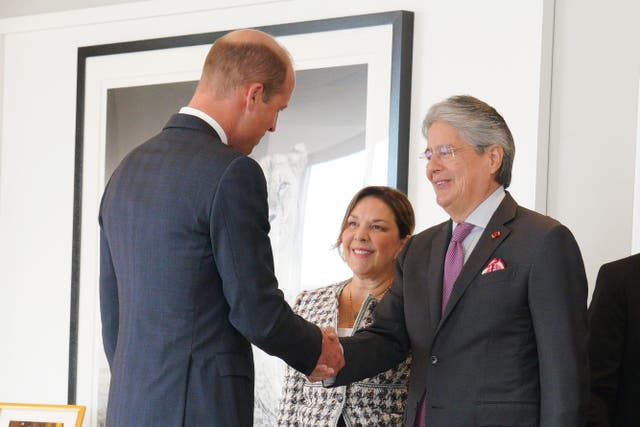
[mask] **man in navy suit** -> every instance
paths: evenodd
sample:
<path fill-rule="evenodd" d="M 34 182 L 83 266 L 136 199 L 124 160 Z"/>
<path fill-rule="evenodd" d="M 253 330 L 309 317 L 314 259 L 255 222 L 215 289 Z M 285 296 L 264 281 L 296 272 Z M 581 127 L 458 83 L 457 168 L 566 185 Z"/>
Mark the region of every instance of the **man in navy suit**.
<path fill-rule="evenodd" d="M 406 427 L 536 426 L 573 427 L 584 425 L 584 409 L 588 398 L 587 320 L 586 313 L 587 283 L 580 251 L 570 231 L 555 220 L 519 206 L 505 189 L 510 183 L 515 150 L 512 136 L 502 116 L 491 106 L 471 96 L 455 96 L 431 107 L 422 127 L 427 141 L 426 174 L 433 187 L 437 202 L 451 218 L 410 238 L 397 262 L 394 283 L 378 306 L 372 326 L 342 340 L 346 363 L 335 380 L 336 385 L 371 376 L 396 365 L 412 351 L 413 361 L 405 420 Z"/>
<path fill-rule="evenodd" d="M 112 372 L 106 422 L 111 427 L 252 426 L 254 372 L 251 343 L 306 374 L 329 374 L 339 370 L 344 360 L 334 331 L 323 331 L 293 313 L 277 286 L 270 247 L 266 182 L 258 163 L 247 156 L 267 131 L 275 131 L 278 113 L 286 107 L 294 87 L 294 72 L 289 54 L 271 37 L 256 30 L 242 30 L 227 34 L 216 41 L 207 56 L 200 81 L 190 104 L 169 120 L 163 131 L 128 154 L 111 177 L 103 195 L 100 212 L 101 242 L 100 297 L 104 348 Z"/>

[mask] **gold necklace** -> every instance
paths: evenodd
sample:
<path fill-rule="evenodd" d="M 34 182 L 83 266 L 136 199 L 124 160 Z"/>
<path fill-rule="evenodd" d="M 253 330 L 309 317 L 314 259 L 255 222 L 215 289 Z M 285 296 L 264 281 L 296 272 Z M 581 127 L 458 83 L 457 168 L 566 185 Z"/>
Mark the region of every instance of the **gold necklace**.
<path fill-rule="evenodd" d="M 354 308 L 352 297 L 351 284 L 349 284 L 349 291 L 348 298 L 351 310 L 353 314 L 354 320 L 356 319 L 358 314 L 360 310 L 360 307 L 357 312 Z M 380 300 L 386 293 L 389 289 L 391 285 L 389 285 L 378 295 L 372 295 L 378 300 Z"/>
<path fill-rule="evenodd" d="M 378 295 L 374 295 L 375 298 L 379 300 L 385 295 L 390 288 L 391 284 L 390 284 Z"/>
<path fill-rule="evenodd" d="M 348 297 L 350 305 L 351 310 L 353 314 L 354 320 L 358 317 L 357 316 L 358 312 L 356 311 L 355 310 L 353 305 L 352 296 L 351 286 L 349 286 L 349 292 Z"/>

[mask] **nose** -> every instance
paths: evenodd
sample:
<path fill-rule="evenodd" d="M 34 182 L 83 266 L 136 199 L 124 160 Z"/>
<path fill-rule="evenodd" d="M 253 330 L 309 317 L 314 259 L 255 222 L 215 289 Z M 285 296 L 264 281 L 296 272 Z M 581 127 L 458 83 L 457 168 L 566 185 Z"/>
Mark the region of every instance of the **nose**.
<path fill-rule="evenodd" d="M 426 169 L 427 179 L 431 179 L 432 175 L 437 172 L 441 170 L 442 166 L 437 156 L 433 155 L 431 159 L 427 161 L 426 165 Z"/>
<path fill-rule="evenodd" d="M 366 227 L 362 226 L 360 226 L 355 230 L 354 239 L 354 240 L 359 241 L 366 241 L 368 238 L 368 232 Z"/>

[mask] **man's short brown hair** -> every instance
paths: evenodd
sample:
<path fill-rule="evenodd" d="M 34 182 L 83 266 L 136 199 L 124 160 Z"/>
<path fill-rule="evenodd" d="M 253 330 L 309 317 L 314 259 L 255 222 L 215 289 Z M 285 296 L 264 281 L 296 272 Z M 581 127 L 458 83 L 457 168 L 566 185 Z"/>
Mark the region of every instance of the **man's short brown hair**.
<path fill-rule="evenodd" d="M 275 51 L 265 44 L 249 42 L 232 42 L 222 39 L 215 42 L 207 55 L 203 69 L 203 80 L 211 78 L 216 81 L 217 96 L 225 96 L 229 91 L 245 84 L 256 82 L 262 83 L 264 87 L 263 101 L 267 102 L 272 95 L 280 93 L 286 80 L 288 70 L 291 66 L 291 61 L 284 49 L 280 52 Z"/>

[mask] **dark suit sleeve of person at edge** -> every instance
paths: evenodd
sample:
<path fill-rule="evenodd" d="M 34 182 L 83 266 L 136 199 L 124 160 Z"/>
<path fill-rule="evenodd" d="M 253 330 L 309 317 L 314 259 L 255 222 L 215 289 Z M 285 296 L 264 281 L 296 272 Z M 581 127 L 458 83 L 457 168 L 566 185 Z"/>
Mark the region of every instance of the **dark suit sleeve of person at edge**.
<path fill-rule="evenodd" d="M 424 121 L 426 175 L 433 187 L 437 202 L 451 218 L 410 238 L 397 262 L 394 283 L 377 308 L 373 324 L 349 338 L 341 338 L 347 364 L 336 377 L 335 386 L 373 375 L 398 363 L 411 351 L 413 359 L 405 421 L 406 427 L 535 426 L 553 427 L 584 426 L 588 393 L 587 326 L 587 283 L 581 254 L 572 233 L 556 220 L 520 206 L 505 189 L 510 184 L 515 148 L 511 133 L 502 117 L 494 108 L 471 96 L 454 96 L 432 106 Z"/>
<path fill-rule="evenodd" d="M 249 427 L 253 425 L 254 370 L 251 343 L 280 358 L 304 374 L 335 373 L 344 363 L 335 331 L 323 330 L 294 314 L 277 286 L 270 243 L 266 183 L 258 163 L 247 156 L 267 131 L 275 132 L 278 113 L 286 107 L 294 87 L 295 77 L 290 56 L 270 35 L 254 30 L 240 30 L 226 34 L 215 42 L 205 60 L 202 76 L 189 105 L 172 117 L 161 132 L 129 153 L 113 173 L 103 195 L 100 212 L 101 251 L 100 300 L 104 347 L 111 373 L 106 422 L 107 427 L 202 427 L 226 426 Z"/>
<path fill-rule="evenodd" d="M 587 420 L 587 427 L 628 427 L 640 425 L 640 333 L 640 253 L 601 265 L 598 275 L 595 288 L 589 309 L 590 334 L 589 341 L 589 356 L 591 379 L 591 392 Z"/>

